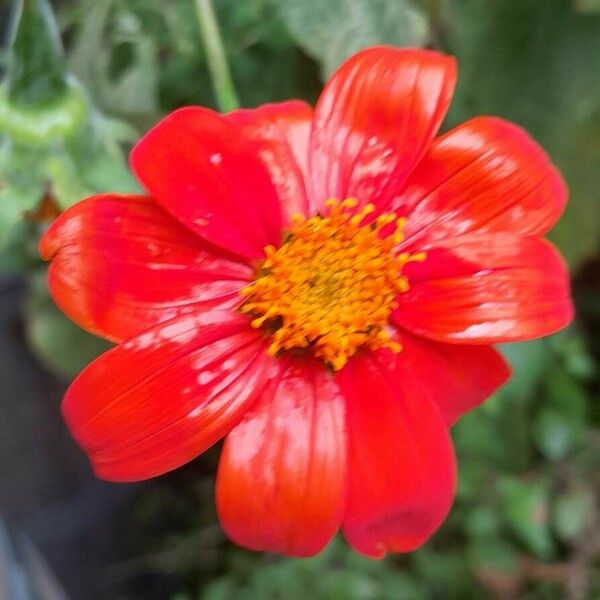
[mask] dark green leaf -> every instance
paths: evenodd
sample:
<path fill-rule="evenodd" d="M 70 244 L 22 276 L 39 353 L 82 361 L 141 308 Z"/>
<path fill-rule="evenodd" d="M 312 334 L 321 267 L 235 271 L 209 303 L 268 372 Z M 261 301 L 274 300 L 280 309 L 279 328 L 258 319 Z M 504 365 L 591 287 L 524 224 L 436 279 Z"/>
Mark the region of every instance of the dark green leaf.
<path fill-rule="evenodd" d="M 515 548 L 506 541 L 492 537 L 487 539 L 477 540 L 470 545 L 469 552 L 471 560 L 476 569 L 491 569 L 495 571 L 508 572 L 514 572 L 518 567 L 518 560 L 519 554 L 516 548 Z"/>
<path fill-rule="evenodd" d="M 9 230 L 4 240 L 4 245 L 0 247 L 0 272 L 18 272 L 32 270 L 40 265 L 40 260 L 37 249 L 37 244 L 40 234 L 40 225 L 26 220 L 21 220 Z"/>
<path fill-rule="evenodd" d="M 505 117 L 522 125 L 538 139 L 563 171 L 571 191 L 571 199 L 564 218 L 552 235 L 570 262 L 575 264 L 597 248 L 600 241 L 600 203 L 591 201 L 600 186 L 600 170 L 596 167 L 600 148 L 600 61 L 600 16 L 577 15 L 570 0 L 525 0 L 508 2 L 504 0 L 451 0 L 445 32 L 449 50 L 459 58 L 460 79 L 450 119 L 451 123 L 456 123 L 478 114 L 494 114 Z"/>
<path fill-rule="evenodd" d="M 554 549 L 549 527 L 549 502 L 547 486 L 542 481 L 521 481 L 512 478 L 504 477 L 498 483 L 500 493 L 503 500 L 505 515 L 508 524 L 520 540 L 532 551 L 543 558 L 549 558 L 552 554 Z"/>
<path fill-rule="evenodd" d="M 487 539 L 495 536 L 500 526 L 499 517 L 496 510 L 487 506 L 481 506 L 469 511 L 465 519 L 465 529 L 471 537 L 482 539 Z"/>
<path fill-rule="evenodd" d="M 427 18 L 410 0 L 331 0 L 327 2 L 320 0 L 278 0 L 283 17 L 290 31 L 297 41 L 307 52 L 321 63 L 325 74 L 329 74 L 347 58 L 358 50 L 371 45 L 386 44 L 401 46 L 423 46 L 428 38 Z"/>
<path fill-rule="evenodd" d="M 129 3 L 112 0 L 89 0 L 82 5 L 86 15 L 76 37 L 70 60 L 70 67 L 92 93 L 102 110 L 113 114 L 126 115 L 133 118 L 147 117 L 156 118 L 158 111 L 158 40 L 147 34 L 140 16 Z"/>
<path fill-rule="evenodd" d="M 13 16 L 11 39 L 11 51 L 8 65 L 7 80 L 7 95 L 10 102 L 19 105 L 39 105 L 54 102 L 65 93 L 67 88 L 65 63 L 59 33 L 49 2 L 45 0 L 20 0 L 15 3 L 15 12 Z"/>
<path fill-rule="evenodd" d="M 510 379 L 500 391 L 499 395 L 503 398 L 507 397 L 519 401 L 526 402 L 531 399 L 533 391 L 538 384 L 548 365 L 551 357 L 547 340 L 542 339 L 529 342 L 502 345 L 500 349 L 512 367 L 512 374 Z"/>

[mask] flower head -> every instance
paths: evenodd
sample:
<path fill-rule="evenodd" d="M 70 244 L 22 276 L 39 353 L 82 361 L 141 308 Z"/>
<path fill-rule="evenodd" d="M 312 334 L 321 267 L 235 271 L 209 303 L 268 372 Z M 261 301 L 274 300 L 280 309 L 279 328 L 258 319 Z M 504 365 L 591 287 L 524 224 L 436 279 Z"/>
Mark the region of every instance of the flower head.
<path fill-rule="evenodd" d="M 356 214 L 348 212 L 357 205 L 357 199 L 347 199 L 340 203 L 332 199 L 325 202 L 327 216 L 317 215 L 306 219 L 301 215 L 293 220 L 279 249 L 269 246 L 265 248 L 266 260 L 262 263 L 253 283 L 241 291 L 247 298 L 240 311 L 254 316 L 252 327 L 265 327 L 272 340 L 267 352 L 273 356 L 294 349 L 308 349 L 327 366 L 337 371 L 361 348 L 377 349 L 386 347 L 398 351 L 402 348 L 397 341 L 393 341 L 387 329 L 392 311 L 397 307 L 396 296 L 408 289 L 408 281 L 401 271 L 407 262 L 424 259 L 425 253 L 413 255 L 397 250 L 402 237 L 399 231 L 403 221 L 392 214 L 381 215 L 374 224 L 363 224 L 364 218 L 376 208 L 368 203 Z M 382 230 L 395 221 L 395 226 L 384 236 Z"/>
<path fill-rule="evenodd" d="M 491 344 L 532 339 L 562 329 L 572 318 L 568 274 L 559 253 L 542 237 L 560 217 L 568 195 L 561 176 L 541 149 L 521 128 L 500 119 L 480 116 L 436 138 L 450 102 L 457 74 L 454 59 L 432 51 L 376 47 L 357 53 L 331 77 L 314 110 L 298 100 L 220 115 L 203 107 L 180 108 L 153 128 L 133 149 L 130 165 L 148 196 L 104 194 L 82 201 L 57 218 L 41 241 L 40 252 L 50 261 L 49 288 L 58 305 L 80 326 L 120 344 L 87 367 L 69 388 L 62 405 L 66 421 L 100 477 L 120 482 L 156 476 L 186 463 L 226 435 L 217 478 L 217 507 L 223 527 L 234 540 L 251 548 L 301 556 L 317 553 L 340 527 L 355 550 L 372 557 L 416 549 L 441 525 L 452 503 L 456 482 L 455 460 L 448 429 L 460 415 L 478 405 L 509 377 L 509 369 Z"/>

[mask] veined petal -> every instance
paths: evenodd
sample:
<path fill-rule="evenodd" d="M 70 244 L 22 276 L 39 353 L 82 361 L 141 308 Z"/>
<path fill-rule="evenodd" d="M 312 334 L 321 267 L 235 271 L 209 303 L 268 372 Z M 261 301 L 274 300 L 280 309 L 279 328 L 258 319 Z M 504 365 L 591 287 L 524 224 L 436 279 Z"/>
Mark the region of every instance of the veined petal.
<path fill-rule="evenodd" d="M 409 552 L 421 546 L 443 522 L 453 501 L 456 484 L 456 467 L 453 449 L 447 426 L 438 408 L 401 360 L 397 361 L 393 378 L 387 368 L 377 364 L 377 356 L 355 356 L 336 377 L 346 398 L 348 442 L 348 488 L 343 530 L 348 541 L 358 552 L 374 558 L 381 558 L 388 552 Z"/>
<path fill-rule="evenodd" d="M 387 369 L 394 380 L 410 374 L 419 384 L 424 393 L 435 402 L 443 415 L 448 426 L 453 425 L 461 415 L 475 408 L 507 381 L 510 375 L 510 368 L 500 353 L 490 346 L 440 343 L 410 334 L 406 331 L 402 331 L 396 336 L 403 349 L 397 355 L 385 349 L 375 352 L 379 364 Z"/>
<path fill-rule="evenodd" d="M 465 123 L 437 139 L 410 177 L 404 190 L 393 202 L 390 209 L 407 218 L 404 234 L 411 245 L 468 233 L 505 232 L 527 235 L 542 235 L 555 224 L 565 207 L 568 191 L 560 174 L 541 147 L 520 127 L 498 118 L 479 117 Z"/>
<path fill-rule="evenodd" d="M 239 291 L 252 276 L 251 267 L 214 250 L 194 234 L 183 227 L 150 199 L 142 196 L 103 194 L 79 202 L 59 216 L 52 224 L 40 242 L 40 253 L 44 259 L 52 259 L 49 271 L 49 289 L 58 306 L 73 320 L 86 330 L 116 342 L 129 338 L 159 323 L 191 311 L 233 307 L 241 301 Z"/>
<path fill-rule="evenodd" d="M 330 198 L 356 197 L 362 205 L 372 201 L 378 208 L 385 209 L 425 153 L 441 125 L 451 100 L 456 78 L 456 64 L 453 58 L 433 51 L 384 47 L 374 47 L 359 52 L 342 65 L 326 85 L 316 107 L 310 143 L 309 170 L 311 181 L 311 198 L 316 205 Z"/>
<path fill-rule="evenodd" d="M 130 161 L 132 169 L 143 186 L 156 201 L 185 225 L 207 240 L 243 257 L 254 258 L 261 257 L 264 245 L 280 243 L 281 211 L 275 189 L 263 164 L 258 156 L 258 148 L 222 115 L 201 107 L 186 107 L 178 110 L 167 116 L 144 136 L 132 150 Z"/>
<path fill-rule="evenodd" d="M 289 221 L 294 214 L 308 215 L 313 212 L 307 195 L 305 182 L 307 178 L 308 144 L 313 112 L 311 107 L 306 103 L 296 100 L 264 105 L 254 109 L 240 109 L 227 114 L 225 118 L 237 127 L 245 138 L 253 142 L 260 158 L 264 164 L 277 191 L 285 222 Z"/>
<path fill-rule="evenodd" d="M 77 378 L 67 391 L 62 406 L 64 416 L 73 436 L 86 452 L 98 476 L 112 481 L 133 481 L 159 475 L 182 465 L 206 450 L 233 427 L 257 398 L 276 368 L 271 358 L 266 355 L 265 342 L 261 335 L 249 327 L 247 318 L 228 311 L 214 312 L 182 317 L 160 324 L 106 352 L 88 366 Z"/>
<path fill-rule="evenodd" d="M 309 556 L 319 552 L 333 536 L 341 523 L 343 511 L 346 470 L 346 436 L 344 426 L 344 400 L 337 385 L 326 370 L 319 363 L 294 361 L 286 364 L 279 380 L 272 382 L 262 395 L 261 399 L 227 437 L 220 461 L 216 492 L 218 512 L 224 529 L 234 541 L 249 548 L 295 556 Z"/>
<path fill-rule="evenodd" d="M 396 324 L 417 334 L 444 342 L 475 344 L 486 344 L 527 340 L 551 334 L 567 325 L 573 317 L 568 271 L 562 258 L 550 243 L 540 238 L 520 236 L 507 233 L 468 235 L 437 241 L 423 248 L 427 256 L 423 263 L 411 263 L 404 268 L 412 286 L 397 298 L 399 305 L 393 315 Z"/>

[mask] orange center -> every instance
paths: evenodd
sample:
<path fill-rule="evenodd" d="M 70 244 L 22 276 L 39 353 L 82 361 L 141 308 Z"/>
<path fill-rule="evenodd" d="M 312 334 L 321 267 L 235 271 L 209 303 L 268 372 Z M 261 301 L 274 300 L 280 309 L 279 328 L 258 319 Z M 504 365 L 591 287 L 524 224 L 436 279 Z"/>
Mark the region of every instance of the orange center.
<path fill-rule="evenodd" d="M 397 353 L 402 347 L 389 337 L 388 328 L 390 314 L 397 306 L 396 297 L 410 288 L 402 269 L 408 262 L 425 260 L 425 254 L 397 253 L 395 249 L 403 239 L 402 230 L 405 221 L 392 213 L 381 215 L 372 223 L 363 225 L 364 218 L 376 208 L 370 203 L 358 212 L 353 211 L 359 202 L 351 198 L 340 202 L 331 199 L 326 202 L 329 212 L 326 216 L 294 217 L 280 247 L 265 246 L 266 258 L 258 270 L 254 281 L 241 291 L 247 299 L 240 309 L 251 316 L 253 328 L 264 327 L 273 337 L 267 352 L 274 356 L 291 349 L 309 349 L 334 370 L 340 370 L 361 346 L 373 349 L 388 347 Z M 381 234 L 384 227 L 387 235 Z"/>

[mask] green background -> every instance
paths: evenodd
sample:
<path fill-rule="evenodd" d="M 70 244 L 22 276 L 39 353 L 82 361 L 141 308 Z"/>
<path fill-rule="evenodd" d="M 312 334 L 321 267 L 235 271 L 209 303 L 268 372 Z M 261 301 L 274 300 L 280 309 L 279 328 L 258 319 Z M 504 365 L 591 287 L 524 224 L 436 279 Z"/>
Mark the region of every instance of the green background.
<path fill-rule="evenodd" d="M 230 545 L 216 525 L 211 493 L 217 454 L 214 450 L 177 474 L 146 483 L 132 502 L 122 540 L 133 557 L 130 578 L 159 573 L 166 575 L 171 596 L 178 599 L 340 599 L 600 598 L 599 430 L 600 336 L 600 1 L 590 0 L 214 0 L 235 87 L 244 107 L 296 97 L 314 102 L 325 77 L 358 48 L 379 43 L 437 48 L 458 56 L 460 77 L 456 96 L 444 129 L 478 114 L 497 114 L 523 125 L 542 144 L 562 170 L 572 193 L 565 216 L 551 235 L 570 263 L 578 318 L 570 328 L 548 339 L 502 348 L 515 370 L 511 381 L 482 407 L 463 418 L 453 431 L 460 464 L 460 490 L 451 516 L 433 540 L 416 553 L 373 562 L 355 555 L 338 539 L 320 556 L 304 561 L 250 553 Z M 136 191 L 136 186 L 126 167 L 126 150 L 152 124 L 172 108 L 187 104 L 216 106 L 193 0 L 84 0 L 80 2 L 25 0 L 20 26 L 8 33 L 0 59 L 5 71 L 0 89 L 0 270 L 25 273 L 30 286 L 25 317 L 27 341 L 45 365 L 68 380 L 107 346 L 79 330 L 57 311 L 46 293 L 43 268 L 34 248 L 49 219 L 40 206 L 44 198 L 53 211 L 62 210 L 88 194 L 103 191 Z M 108 598 L 129 597 L 116 585 L 107 587 Z"/>

